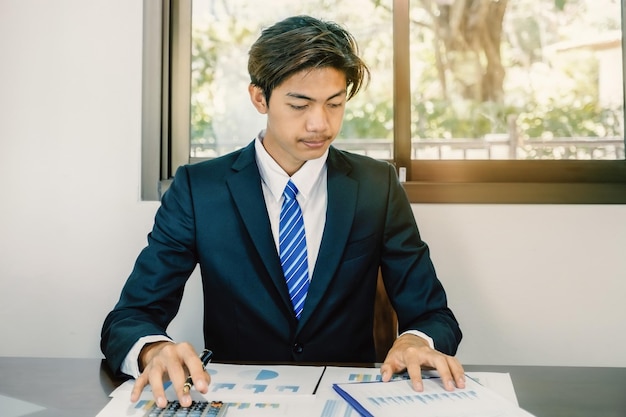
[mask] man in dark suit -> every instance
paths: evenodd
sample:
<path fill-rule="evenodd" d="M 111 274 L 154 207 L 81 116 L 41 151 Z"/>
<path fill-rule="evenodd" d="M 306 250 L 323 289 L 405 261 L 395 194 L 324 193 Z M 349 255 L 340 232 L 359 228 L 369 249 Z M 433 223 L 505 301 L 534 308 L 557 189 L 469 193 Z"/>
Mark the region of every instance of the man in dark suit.
<path fill-rule="evenodd" d="M 464 386 L 463 368 L 453 356 L 462 337 L 456 319 L 447 306 L 446 295 L 431 262 L 427 245 L 421 240 L 409 202 L 391 164 L 337 150 L 330 145 L 340 130 L 346 102 L 359 90 L 369 73 L 350 34 L 338 25 L 303 16 L 288 18 L 265 30 L 249 51 L 250 99 L 257 110 L 267 116 L 267 126 L 248 147 L 213 160 L 180 168 L 156 215 L 155 224 L 116 305 L 103 324 L 101 345 L 111 369 L 137 378 L 131 399 L 136 400 L 146 384 L 151 384 L 158 406 L 166 406 L 161 382 L 168 376 L 183 406 L 192 401 L 182 386 L 188 374 L 199 391 L 206 393 L 210 379 L 190 344 L 171 341 L 165 331 L 178 310 L 186 280 L 198 263 L 201 269 L 204 295 L 204 338 L 216 361 L 374 362 L 373 309 L 379 269 L 398 319 L 400 333 L 381 368 L 383 380 L 389 380 L 393 373 L 407 369 L 416 390 L 422 390 L 421 367 L 437 368 L 448 389 Z M 292 280 L 287 253 L 291 249 L 299 260 L 293 270 L 299 271 Z M 289 248 L 288 230 L 295 230 L 294 245 Z M 294 213 L 290 229 L 283 221 Z"/>

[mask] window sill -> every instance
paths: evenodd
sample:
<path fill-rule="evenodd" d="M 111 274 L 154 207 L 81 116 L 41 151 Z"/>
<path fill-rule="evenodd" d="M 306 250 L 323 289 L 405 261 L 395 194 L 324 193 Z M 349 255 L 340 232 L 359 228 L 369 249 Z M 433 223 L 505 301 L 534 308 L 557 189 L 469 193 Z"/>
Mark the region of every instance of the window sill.
<path fill-rule="evenodd" d="M 515 183 L 496 182 L 474 183 L 409 182 L 405 182 L 404 187 L 411 203 L 454 203 L 477 204 L 626 204 L 626 182 L 622 183 Z"/>
<path fill-rule="evenodd" d="M 411 203 L 468 203 L 501 204 L 626 204 L 626 161 L 622 160 L 611 161 L 539 160 L 489 161 L 461 161 L 447 160 L 435 161 L 413 160 L 411 167 L 412 171 L 411 180 L 404 185 Z"/>

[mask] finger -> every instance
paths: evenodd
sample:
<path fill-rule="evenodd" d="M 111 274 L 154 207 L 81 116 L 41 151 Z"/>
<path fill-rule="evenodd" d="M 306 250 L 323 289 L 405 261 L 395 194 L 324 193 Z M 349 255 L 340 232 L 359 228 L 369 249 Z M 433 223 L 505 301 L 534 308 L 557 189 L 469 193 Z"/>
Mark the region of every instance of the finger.
<path fill-rule="evenodd" d="M 449 391 L 453 391 L 455 387 L 455 381 L 452 374 L 448 360 L 446 355 L 438 354 L 434 359 L 433 366 L 437 371 L 439 375 L 441 381 L 445 390 Z"/>
<path fill-rule="evenodd" d="M 203 367 L 199 368 L 201 369 L 190 373 L 195 389 L 205 395 L 208 391 L 208 387 L 210 383 L 210 375 L 205 371 Z"/>
<path fill-rule="evenodd" d="M 188 371 L 196 390 L 204 394 L 204 393 L 208 392 L 208 386 L 210 381 L 210 377 L 205 370 L 204 365 L 191 345 L 191 349 L 186 349 L 182 354 L 183 361 Z"/>
<path fill-rule="evenodd" d="M 382 382 L 388 382 L 392 378 L 394 374 L 404 371 L 406 368 L 400 357 L 396 353 L 392 348 L 387 355 L 383 363 L 380 368 L 380 372 L 382 377 Z"/>
<path fill-rule="evenodd" d="M 407 372 L 410 378 L 413 388 L 417 392 L 421 392 L 424 390 L 420 364 L 416 361 L 410 363 L 407 367 Z"/>
<path fill-rule="evenodd" d="M 380 371 L 383 383 L 384 382 L 388 382 L 391 378 L 393 374 L 392 366 L 386 362 L 381 365 Z"/>
<path fill-rule="evenodd" d="M 207 372 L 203 371 L 199 375 L 197 374 L 191 377 L 191 384 L 189 384 L 186 382 L 183 388 L 184 393 L 188 393 L 191 385 L 199 392 L 205 395 L 208 391 L 208 387 L 210 383 L 210 376 Z"/>
<path fill-rule="evenodd" d="M 185 390 L 186 374 L 184 369 L 180 362 L 176 361 L 170 363 L 167 371 L 175 393 L 182 407 L 189 407 L 192 401 L 189 392 Z"/>
<path fill-rule="evenodd" d="M 158 407 L 163 408 L 167 407 L 167 401 L 163 384 L 162 372 L 159 368 L 151 367 L 147 370 L 148 376 L 148 380 L 152 390 L 154 399 Z"/>
<path fill-rule="evenodd" d="M 463 367 L 458 360 L 454 357 L 447 357 L 449 368 L 450 369 L 457 388 L 461 388 L 461 389 L 465 388 L 465 375 Z"/>
<path fill-rule="evenodd" d="M 139 375 L 139 376 L 136 380 L 133 386 L 133 388 L 131 392 L 131 398 L 130 398 L 133 403 L 138 401 L 143 390 L 147 384 L 148 380 L 147 379 L 147 374 L 143 373 Z"/>

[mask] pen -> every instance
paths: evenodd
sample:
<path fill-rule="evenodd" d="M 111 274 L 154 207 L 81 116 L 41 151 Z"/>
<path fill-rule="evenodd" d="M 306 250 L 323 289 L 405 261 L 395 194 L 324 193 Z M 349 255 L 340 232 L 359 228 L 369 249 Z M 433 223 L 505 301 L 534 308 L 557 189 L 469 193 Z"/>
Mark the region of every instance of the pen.
<path fill-rule="evenodd" d="M 213 355 L 213 353 L 211 350 L 205 349 L 200 356 L 200 359 L 202 363 L 204 369 L 206 370 L 206 367 L 211 360 Z M 192 386 L 193 382 L 191 376 L 188 376 L 185 383 L 184 382 L 183 391 L 184 393 L 188 393 L 190 390 Z"/>

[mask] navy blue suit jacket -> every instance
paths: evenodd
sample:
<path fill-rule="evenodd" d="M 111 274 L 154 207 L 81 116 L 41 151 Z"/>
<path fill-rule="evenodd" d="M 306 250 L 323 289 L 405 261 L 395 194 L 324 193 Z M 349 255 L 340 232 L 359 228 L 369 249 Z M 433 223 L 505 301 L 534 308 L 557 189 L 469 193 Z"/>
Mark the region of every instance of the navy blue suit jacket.
<path fill-rule="evenodd" d="M 388 294 L 398 316 L 399 330 L 416 329 L 432 336 L 437 350 L 453 355 L 462 337 L 457 321 L 447 306 L 446 295 L 432 265 L 427 245 L 421 240 L 409 202 L 392 166 L 388 163 L 330 148 L 327 163 L 328 208 L 320 250 L 301 319 L 295 319 L 284 280 L 264 200 L 254 147 L 253 142 L 245 148 L 217 159 L 179 168 L 170 188 L 164 195 L 145 249 L 141 253 L 114 309 L 103 324 L 101 347 L 112 369 L 117 371 L 130 348 L 141 336 L 166 333 L 167 326 L 177 313 L 187 279 L 198 263 L 201 269 L 204 297 L 204 335 L 206 346 L 214 351 L 214 360 L 255 361 L 374 362 L 373 309 L 378 272 L 380 268 Z"/>

